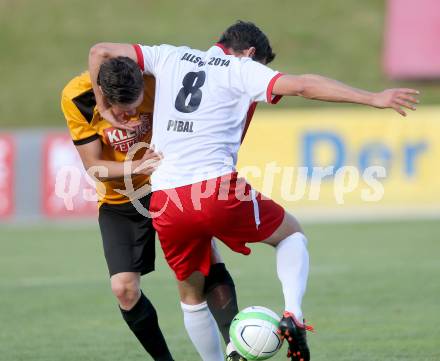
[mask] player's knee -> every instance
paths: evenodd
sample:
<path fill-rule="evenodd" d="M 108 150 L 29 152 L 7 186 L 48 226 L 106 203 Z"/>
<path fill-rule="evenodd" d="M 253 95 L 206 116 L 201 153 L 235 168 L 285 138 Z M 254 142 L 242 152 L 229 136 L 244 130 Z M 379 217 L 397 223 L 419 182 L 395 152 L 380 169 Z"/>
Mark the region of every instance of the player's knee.
<path fill-rule="evenodd" d="M 284 219 L 286 223 L 285 225 L 286 229 L 286 232 L 289 233 L 293 234 L 298 232 L 304 234 L 304 232 L 300 224 L 296 218 L 292 215 L 290 213 L 286 212 L 285 215 L 285 219 Z"/>
<path fill-rule="evenodd" d="M 205 277 L 200 271 L 195 271 L 188 277 L 183 281 L 179 281 L 178 285 L 180 297 L 182 303 L 190 305 L 195 305 L 200 304 L 206 300 L 203 290 L 204 287 Z"/>
<path fill-rule="evenodd" d="M 197 305 L 202 303 L 206 301 L 206 298 L 203 296 L 199 294 L 183 294 L 185 295 L 181 295 L 180 299 L 183 304 L 192 305 Z"/>
<path fill-rule="evenodd" d="M 285 212 L 284 218 L 281 225 L 278 228 L 269 238 L 263 241 L 263 242 L 272 246 L 277 246 L 280 241 L 293 234 L 298 233 L 305 234 L 299 222 L 294 216 L 287 212 Z"/>
<path fill-rule="evenodd" d="M 112 279 L 111 285 L 112 291 L 115 296 L 118 300 L 120 304 L 123 308 L 131 308 L 135 304 L 138 299 L 140 294 L 140 290 L 137 282 L 130 281 L 118 279 Z"/>

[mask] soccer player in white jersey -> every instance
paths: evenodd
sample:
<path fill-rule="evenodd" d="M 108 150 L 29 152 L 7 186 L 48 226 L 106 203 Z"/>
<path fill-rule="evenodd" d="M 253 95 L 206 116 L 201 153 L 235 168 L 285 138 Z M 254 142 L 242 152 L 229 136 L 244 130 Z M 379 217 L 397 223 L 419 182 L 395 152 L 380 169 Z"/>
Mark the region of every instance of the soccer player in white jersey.
<path fill-rule="evenodd" d="M 96 82 L 100 65 L 110 57 L 127 56 L 137 61 L 142 71 L 156 77 L 156 87 L 152 142 L 164 157 L 161 165 L 152 176 L 152 196 L 150 210 L 154 216 L 153 223 L 157 231 L 167 262 L 176 274 L 186 329 L 202 359 L 208 361 L 221 361 L 223 357 L 218 331 L 203 295 L 203 283 L 210 266 L 211 238 L 217 237 L 233 250 L 247 255 L 251 252 L 246 246 L 246 242 L 260 242 L 276 247 L 277 272 L 283 288 L 285 308 L 279 331 L 288 340 L 290 359 L 308 361 L 310 357 L 305 334 L 308 327 L 304 324 L 301 303 L 305 291 L 309 267 L 307 240 L 297 220 L 272 200 L 263 197 L 242 179 L 238 178 L 235 167 L 247 112 L 253 101 L 273 103 L 278 96 L 300 96 L 311 99 L 362 104 L 380 108 L 391 108 L 405 116 L 404 108 L 415 109 L 417 91 L 412 89 L 390 89 L 377 93 L 356 89 L 331 79 L 316 75 L 292 75 L 279 73 L 263 65 L 275 57 L 264 33 L 252 23 L 238 22 L 226 30 L 218 43 L 206 51 L 168 45 L 152 46 L 106 43 L 97 44 L 90 50 L 89 67 L 98 106 L 102 114 L 112 116 Z"/>

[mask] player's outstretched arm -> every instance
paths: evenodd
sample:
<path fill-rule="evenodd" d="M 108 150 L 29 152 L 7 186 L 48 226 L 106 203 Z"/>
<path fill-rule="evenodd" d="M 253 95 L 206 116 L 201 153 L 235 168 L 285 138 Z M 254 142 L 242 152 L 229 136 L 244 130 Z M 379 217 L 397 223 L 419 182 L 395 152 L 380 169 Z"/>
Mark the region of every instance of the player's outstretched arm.
<path fill-rule="evenodd" d="M 272 93 L 275 95 L 280 95 L 301 96 L 305 98 L 310 99 L 333 102 L 341 102 L 361 104 L 372 106 L 378 108 L 392 108 L 400 114 L 406 117 L 406 113 L 403 108 L 414 110 L 419 102 L 416 97 L 419 93 L 417 90 L 404 88 L 388 89 L 378 93 L 374 93 L 359 89 L 354 88 L 335 80 L 318 75 L 307 74 L 305 75 L 282 75 L 275 83 Z"/>
<path fill-rule="evenodd" d="M 90 75 L 93 89 L 96 99 L 98 110 L 103 117 L 115 126 L 122 129 L 133 130 L 129 125 L 124 125 L 117 121 L 111 111 L 110 106 L 106 101 L 98 85 L 97 80 L 100 67 L 103 62 L 108 59 L 120 56 L 128 57 L 137 62 L 136 52 L 131 44 L 115 43 L 98 43 L 91 48 L 89 52 L 89 59 L 88 59 Z"/>

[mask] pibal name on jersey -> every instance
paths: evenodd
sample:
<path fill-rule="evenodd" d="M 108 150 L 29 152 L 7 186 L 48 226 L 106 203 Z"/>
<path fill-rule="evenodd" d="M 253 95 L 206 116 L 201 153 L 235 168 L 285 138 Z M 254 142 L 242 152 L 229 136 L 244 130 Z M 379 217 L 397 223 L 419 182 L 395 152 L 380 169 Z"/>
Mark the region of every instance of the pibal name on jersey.
<path fill-rule="evenodd" d="M 192 133 L 193 131 L 193 121 L 183 121 L 173 120 L 169 120 L 168 122 L 167 131 L 184 132 Z"/>

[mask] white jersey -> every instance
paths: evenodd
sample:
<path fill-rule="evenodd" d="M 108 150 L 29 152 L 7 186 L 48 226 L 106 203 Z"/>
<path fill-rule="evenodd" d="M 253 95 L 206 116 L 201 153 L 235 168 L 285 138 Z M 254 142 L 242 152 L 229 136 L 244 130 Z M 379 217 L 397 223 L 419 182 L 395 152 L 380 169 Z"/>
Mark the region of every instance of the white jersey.
<path fill-rule="evenodd" d="M 281 74 L 249 58 L 240 58 L 225 54 L 221 46 L 215 45 L 206 52 L 185 47 L 177 47 L 168 45 L 146 46 L 135 45 L 139 64 L 145 73 L 155 75 L 156 81 L 152 143 L 164 156 L 163 162 L 151 177 L 152 191 L 174 188 L 221 176 L 234 171 L 236 164 L 247 112 L 252 103 L 261 101 L 272 102 L 272 88 L 276 80 Z"/>

